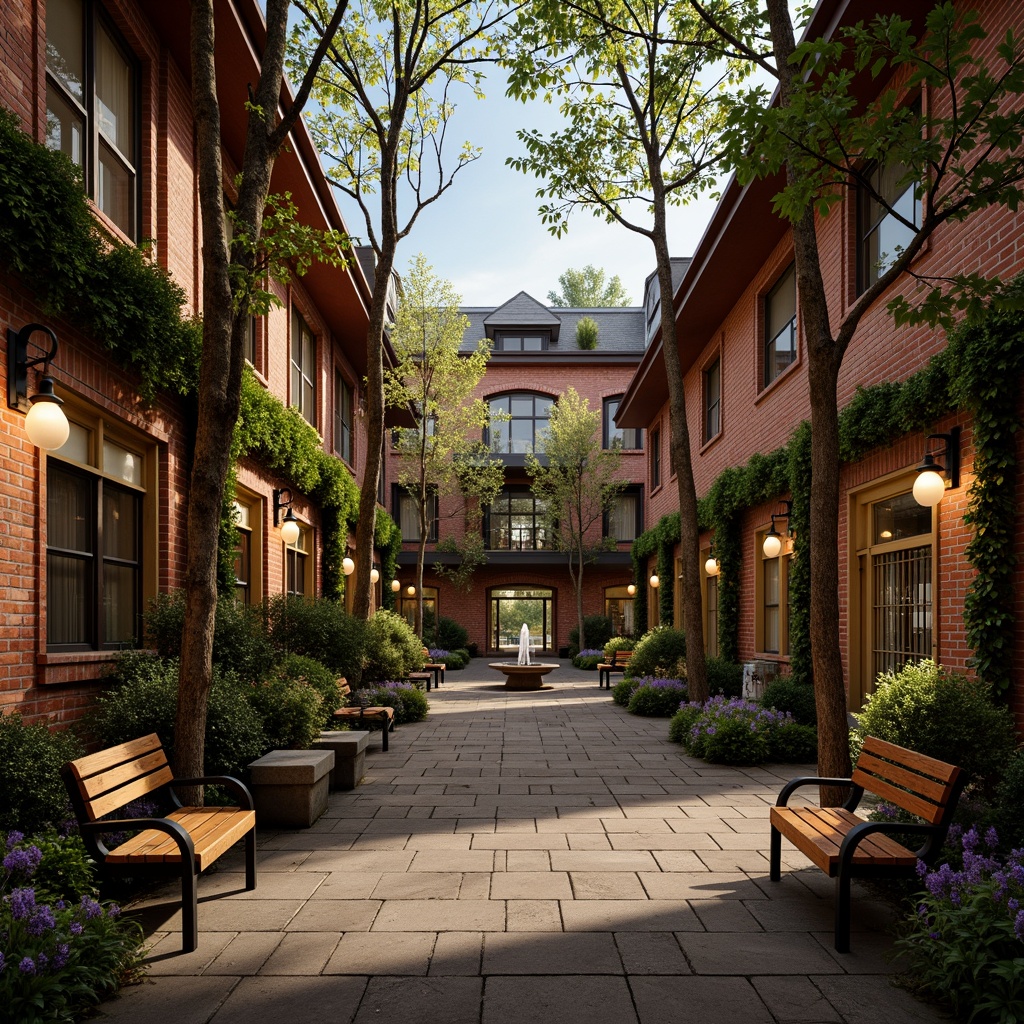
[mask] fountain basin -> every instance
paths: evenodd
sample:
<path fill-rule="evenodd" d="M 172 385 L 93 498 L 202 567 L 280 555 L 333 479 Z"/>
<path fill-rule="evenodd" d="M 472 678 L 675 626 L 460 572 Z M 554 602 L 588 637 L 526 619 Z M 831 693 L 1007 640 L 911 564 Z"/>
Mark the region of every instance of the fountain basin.
<path fill-rule="evenodd" d="M 505 674 L 506 678 L 505 688 L 511 690 L 527 691 L 532 690 L 541 690 L 543 683 L 543 676 L 557 668 L 557 664 L 534 663 L 523 666 L 513 662 L 491 663 L 489 667 Z"/>

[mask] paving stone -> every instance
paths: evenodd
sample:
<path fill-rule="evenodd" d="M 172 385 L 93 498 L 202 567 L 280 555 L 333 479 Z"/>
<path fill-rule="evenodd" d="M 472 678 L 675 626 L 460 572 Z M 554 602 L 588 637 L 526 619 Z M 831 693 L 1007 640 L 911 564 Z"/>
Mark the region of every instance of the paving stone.
<path fill-rule="evenodd" d="M 479 1024 L 483 980 L 479 978 L 455 977 L 371 978 L 353 1024 L 378 1024 L 382 1021 L 400 1020 L 404 1024 Z"/>
<path fill-rule="evenodd" d="M 147 955 L 148 973 L 154 977 L 164 975 L 201 975 L 218 956 L 226 949 L 237 935 L 231 931 L 200 931 L 197 949 L 187 954 L 181 952 L 181 934 L 179 929 L 162 933 L 158 941 L 152 943 Z M 274 934 L 275 941 L 279 939 L 279 933 Z"/>
<path fill-rule="evenodd" d="M 625 978 L 579 976 L 566 978 L 546 977 L 531 978 L 491 977 L 485 981 L 482 1024 L 550 1024 L 556 1020 L 559 1024 L 636 1024 L 637 1019 Z"/>
<path fill-rule="evenodd" d="M 628 975 L 687 975 L 692 973 L 674 934 L 661 932 L 623 932 L 615 934 L 614 938 L 625 970 Z"/>
<path fill-rule="evenodd" d="M 606 931 L 610 932 L 631 931 L 704 931 L 700 922 L 686 901 L 607 900 L 578 900 L 561 902 L 562 919 L 566 931 Z"/>
<path fill-rule="evenodd" d="M 697 974 L 708 975 L 735 975 L 741 966 L 743 973 L 763 975 L 775 974 L 792 975 L 797 964 L 802 972 L 810 974 L 842 973 L 842 969 L 814 938 L 806 933 L 724 932 L 708 932 L 697 938 L 687 936 L 681 939 L 683 950 Z"/>
<path fill-rule="evenodd" d="M 385 872 L 381 876 L 373 892 L 373 897 L 380 900 L 395 899 L 455 899 L 459 897 L 462 880 L 462 874 L 458 872 L 409 872 L 405 873 Z"/>
<path fill-rule="evenodd" d="M 323 971 L 324 975 L 337 974 L 360 975 L 426 975 L 435 940 L 435 934 L 431 932 L 349 933 L 342 935 Z"/>
<path fill-rule="evenodd" d="M 204 976 L 219 975 L 234 976 L 256 975 L 287 933 L 261 932 L 245 932 L 237 934 L 203 972 Z"/>
<path fill-rule="evenodd" d="M 638 875 L 650 899 L 757 899 L 762 891 L 745 875 L 702 872 L 642 872 Z"/>
<path fill-rule="evenodd" d="M 336 871 L 330 873 L 312 895 L 311 899 L 363 899 L 369 898 L 384 872 L 359 871 L 355 872 Z"/>
<path fill-rule="evenodd" d="M 366 987 L 366 978 L 330 977 L 282 977 L 261 976 L 241 979 L 217 1013 L 212 1017 L 211 1024 L 253 1024 L 257 1021 L 286 1021 L 290 1024 L 322 1024 L 326 1021 L 349 1021 L 354 1017 Z M 155 1024 L 148 1017 L 145 1024 Z"/>
<path fill-rule="evenodd" d="M 510 850 L 504 853 L 496 850 L 496 859 L 504 856 L 504 870 L 511 872 L 551 872 L 550 853 L 546 850 Z"/>
<path fill-rule="evenodd" d="M 466 851 L 452 850 L 422 850 L 416 852 L 407 870 L 417 872 L 455 871 L 460 872 L 483 872 L 493 870 L 494 855 L 492 850 L 471 850 Z M 399 868 L 394 870 L 404 870 Z"/>
<path fill-rule="evenodd" d="M 428 973 L 432 976 L 438 975 L 453 976 L 480 976 L 483 939 L 484 932 L 442 932 L 437 935 Z"/>
<path fill-rule="evenodd" d="M 490 898 L 495 899 L 556 900 L 572 898 L 573 893 L 569 882 L 569 876 L 563 872 L 552 872 L 510 871 L 494 875 L 491 884 Z"/>
<path fill-rule="evenodd" d="M 784 976 L 752 977 L 751 982 L 765 1004 L 780 1024 L 829 1024 L 834 1021 L 841 1023 L 843 1019 L 817 988 L 806 976 Z"/>
<path fill-rule="evenodd" d="M 284 935 L 277 947 L 258 973 L 265 975 L 319 975 L 335 950 L 340 937 L 338 932 L 293 932 Z"/>
<path fill-rule="evenodd" d="M 919 1001 L 907 992 L 894 986 L 888 978 L 843 975 L 832 977 L 811 977 L 810 981 L 815 984 L 846 1024 L 876 1024 L 881 1018 L 888 1024 L 932 1024 L 950 1021 L 949 1017 L 937 1008 Z"/>
<path fill-rule="evenodd" d="M 734 1024 L 741 1021 L 745 1024 L 774 1024 L 773 1017 L 749 981 L 743 977 L 727 978 L 677 977 L 639 977 L 630 979 L 630 983 L 640 1024 Z"/>
<path fill-rule="evenodd" d="M 294 916 L 287 926 L 287 930 L 302 931 L 323 931 L 337 933 L 345 931 L 367 932 L 373 923 L 382 905 L 380 900 L 311 900 Z"/>
<path fill-rule="evenodd" d="M 571 872 L 572 896 L 579 900 L 638 900 L 646 898 L 646 894 L 636 874 L 629 872 Z"/>
<path fill-rule="evenodd" d="M 436 901 L 428 900 L 394 900 L 384 903 L 373 925 L 374 932 L 413 932 L 446 930 L 463 931 L 503 931 L 505 926 L 505 906 L 502 900 L 458 900 L 445 902 L 442 914 Z"/>
<path fill-rule="evenodd" d="M 608 872 L 654 871 L 657 866 L 652 855 L 645 851 L 550 851 L 551 868 L 556 871 Z"/>
<path fill-rule="evenodd" d="M 563 928 L 559 900 L 530 900 L 507 900 L 506 905 L 506 930 L 510 932 L 550 931 L 561 932 Z"/>
<path fill-rule="evenodd" d="M 459 891 L 458 898 L 464 900 L 486 900 L 491 898 L 491 888 L 492 874 L 487 872 L 468 872 L 462 874 L 462 883 Z"/>
<path fill-rule="evenodd" d="M 484 939 L 483 974 L 547 975 L 558 974 L 622 974 L 622 966 L 611 934 L 598 932 L 568 934 L 512 932 L 499 934 L 487 934 Z"/>
<path fill-rule="evenodd" d="M 763 930 L 758 918 L 751 911 L 746 903 L 734 900 L 702 899 L 698 900 L 690 899 L 689 904 L 707 931 L 716 932 L 731 932 L 750 931 L 759 932 Z"/>
<path fill-rule="evenodd" d="M 228 996 L 239 980 L 233 977 L 162 977 L 122 988 L 115 998 L 101 1005 L 94 1019 L 112 1024 L 138 1024 L 141 1020 L 149 1024 L 206 1024 L 212 1013 Z"/>

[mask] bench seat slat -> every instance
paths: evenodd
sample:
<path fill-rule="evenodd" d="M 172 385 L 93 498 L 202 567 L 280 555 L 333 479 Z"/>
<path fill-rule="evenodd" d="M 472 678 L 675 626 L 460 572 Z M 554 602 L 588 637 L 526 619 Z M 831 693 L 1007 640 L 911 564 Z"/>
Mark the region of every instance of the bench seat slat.
<path fill-rule="evenodd" d="M 179 822 L 191 835 L 195 850 L 196 871 L 201 872 L 236 842 L 242 839 L 255 825 L 255 811 L 233 808 L 212 808 L 184 807 L 168 815 L 169 819 Z M 181 854 L 172 836 L 148 828 L 109 853 L 107 860 L 113 864 L 176 864 L 181 862 Z"/>
<path fill-rule="evenodd" d="M 159 749 L 112 768 L 86 776 L 82 775 L 76 768 L 76 773 L 79 777 L 79 789 L 87 799 L 95 799 L 124 785 L 151 774 L 168 765 L 165 752 Z"/>
<path fill-rule="evenodd" d="M 162 750 L 160 739 L 154 732 L 146 736 L 130 741 L 81 757 L 72 762 L 78 775 L 82 778 L 90 777 L 118 765 L 157 750 Z"/>
<path fill-rule="evenodd" d="M 137 799 L 148 795 L 173 780 L 173 774 L 169 766 L 165 765 L 161 770 L 136 780 L 104 795 L 86 802 L 91 821 L 95 821 Z"/>
<path fill-rule="evenodd" d="M 907 767 L 916 772 L 936 779 L 949 780 L 953 779 L 961 772 L 957 766 L 877 738 L 868 735 L 864 741 L 862 751 Z"/>
<path fill-rule="evenodd" d="M 939 778 L 932 778 L 904 765 L 885 761 L 869 753 L 862 752 L 857 762 L 856 771 L 865 773 L 873 779 L 882 779 L 916 794 L 934 803 L 941 803 L 948 798 L 953 772 L 949 772 Z"/>
<path fill-rule="evenodd" d="M 855 769 L 852 776 L 853 782 L 887 802 L 896 805 L 909 812 L 918 816 L 931 824 L 937 824 L 943 813 L 944 805 L 932 802 L 876 776 Z"/>

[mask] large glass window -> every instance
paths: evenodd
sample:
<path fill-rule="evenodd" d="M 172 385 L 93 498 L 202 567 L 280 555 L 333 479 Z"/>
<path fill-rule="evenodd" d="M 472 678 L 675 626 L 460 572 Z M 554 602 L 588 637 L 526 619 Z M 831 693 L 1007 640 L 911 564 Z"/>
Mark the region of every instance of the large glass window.
<path fill-rule="evenodd" d="M 397 483 L 394 487 L 394 504 L 395 518 L 400 527 L 403 542 L 420 542 L 420 533 L 418 499 Z M 427 514 L 429 522 L 427 540 L 431 543 L 437 542 L 438 532 L 438 503 L 436 494 L 428 494 Z"/>
<path fill-rule="evenodd" d="M 703 372 L 704 412 L 704 442 L 708 441 L 719 434 L 721 424 L 720 414 L 721 408 L 721 359 L 717 359 Z"/>
<path fill-rule="evenodd" d="M 883 166 L 877 165 L 870 170 L 867 176 L 872 188 L 885 202 L 879 202 L 865 189 L 861 190 L 858 207 L 859 232 L 858 279 L 859 291 L 864 291 L 885 274 L 913 238 L 921 221 L 921 208 L 917 183 L 906 184 L 905 179 L 908 170 L 900 163 Z"/>
<path fill-rule="evenodd" d="M 782 553 L 769 559 L 763 552 L 763 544 L 766 532 L 757 534 L 758 577 L 756 581 L 756 596 L 758 608 L 758 618 L 756 624 L 756 647 L 758 651 L 772 654 L 789 655 L 789 617 L 788 580 L 789 566 L 793 553 L 792 539 L 787 536 L 783 539 Z"/>
<path fill-rule="evenodd" d="M 297 596 L 311 595 L 313 590 L 311 577 L 312 567 L 310 556 L 311 539 L 309 530 L 301 528 L 299 536 L 294 545 L 286 545 L 285 554 L 286 579 L 285 584 L 287 594 Z"/>
<path fill-rule="evenodd" d="M 634 629 L 634 598 L 629 593 L 626 585 L 605 588 L 605 615 L 612 620 L 613 634 L 617 636 L 632 636 Z"/>
<path fill-rule="evenodd" d="M 134 644 L 141 636 L 142 574 L 143 455 L 99 434 L 102 432 L 73 423 L 70 437 L 62 449 L 47 461 L 47 646 L 72 650 L 113 649 Z"/>
<path fill-rule="evenodd" d="M 661 432 L 660 428 L 651 431 L 650 440 L 650 467 L 651 487 L 656 488 L 661 485 L 662 468 L 661 465 Z"/>
<path fill-rule="evenodd" d="M 550 549 L 554 544 L 544 520 L 544 508 L 528 488 L 505 487 L 490 507 L 485 517 L 485 535 L 487 548 L 493 550 L 533 550 Z"/>
<path fill-rule="evenodd" d="M 138 184 L 137 77 L 133 61 L 92 0 L 48 0 L 46 7 L 47 55 L 47 145 L 66 154 L 82 171 L 86 189 L 97 205 L 120 229 L 133 238 L 137 235 L 137 202 Z"/>
<path fill-rule="evenodd" d="M 613 539 L 617 542 L 633 542 L 641 531 L 641 495 L 639 489 L 631 488 L 618 494 L 614 506 L 605 516 L 604 527 L 604 535 Z"/>
<path fill-rule="evenodd" d="M 347 462 L 351 464 L 353 460 L 353 391 L 340 372 L 336 371 L 335 378 L 334 442 L 336 453 Z"/>
<path fill-rule="evenodd" d="M 553 401 L 550 396 L 525 392 L 500 395 L 489 400 L 490 424 L 488 431 L 489 442 L 492 451 L 505 454 L 523 454 L 542 449 L 540 434 L 548 428 L 550 411 Z"/>
<path fill-rule="evenodd" d="M 795 264 L 791 264 L 765 298 L 764 318 L 765 326 L 764 370 L 764 386 L 768 385 L 780 375 L 796 359 L 796 285 Z"/>
<path fill-rule="evenodd" d="M 316 426 L 316 391 L 315 386 L 316 372 L 315 368 L 316 338 L 297 309 L 293 314 L 293 325 L 291 345 L 291 403 L 309 423 Z"/>
<path fill-rule="evenodd" d="M 637 450 L 643 448 L 642 429 L 617 427 L 614 421 L 621 401 L 622 395 L 611 398 L 605 399 L 603 405 L 603 449 L 610 449 L 617 446 L 627 450 Z"/>
<path fill-rule="evenodd" d="M 495 351 L 512 352 L 532 352 L 545 350 L 549 347 L 550 337 L 548 332 L 534 332 L 525 333 L 499 332 L 495 338 Z"/>

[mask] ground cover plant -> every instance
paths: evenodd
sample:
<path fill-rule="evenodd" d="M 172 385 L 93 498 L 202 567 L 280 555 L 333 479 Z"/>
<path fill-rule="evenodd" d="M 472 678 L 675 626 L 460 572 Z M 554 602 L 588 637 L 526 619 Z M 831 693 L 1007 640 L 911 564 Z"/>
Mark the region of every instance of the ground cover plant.
<path fill-rule="evenodd" d="M 632 689 L 626 706 L 629 713 L 649 717 L 670 717 L 678 711 L 681 703 L 687 699 L 687 688 L 685 682 L 675 679 L 665 679 L 649 677 L 631 680 L 635 685 Z"/>
<path fill-rule="evenodd" d="M 607 642 L 612 639 L 614 630 L 611 618 L 604 615 L 590 615 L 583 618 L 585 640 L 591 649 L 603 648 Z M 578 625 L 569 630 L 569 657 L 574 657 L 580 652 L 579 641 L 579 629 Z"/>
<path fill-rule="evenodd" d="M 367 697 L 372 705 L 379 706 L 386 706 L 394 708 L 396 726 L 425 719 L 429 711 L 429 702 L 424 692 L 410 682 L 383 682 L 361 691 L 361 695 Z"/>
<path fill-rule="evenodd" d="M 604 661 L 604 653 L 602 649 L 587 648 L 580 651 L 572 660 L 573 666 L 579 669 L 588 671 L 597 669 L 595 668 Z"/>
<path fill-rule="evenodd" d="M 686 654 L 686 643 L 684 631 L 661 625 L 649 631 L 636 643 L 629 665 L 628 672 L 631 676 L 653 676 L 668 677 L 676 674 Z"/>

